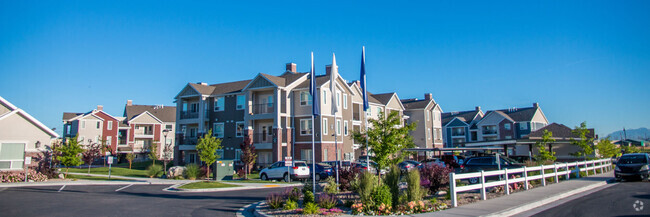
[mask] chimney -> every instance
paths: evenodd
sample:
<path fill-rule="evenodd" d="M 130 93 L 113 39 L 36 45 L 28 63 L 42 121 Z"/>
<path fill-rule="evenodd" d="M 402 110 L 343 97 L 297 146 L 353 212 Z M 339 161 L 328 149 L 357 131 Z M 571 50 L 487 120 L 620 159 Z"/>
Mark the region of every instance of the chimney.
<path fill-rule="evenodd" d="M 287 63 L 286 66 L 286 71 L 289 72 L 296 73 L 297 71 L 297 65 L 294 63 Z"/>
<path fill-rule="evenodd" d="M 425 93 L 424 95 L 424 99 L 427 100 L 432 100 L 432 93 Z"/>
<path fill-rule="evenodd" d="M 540 107 L 539 106 L 539 105 L 536 101 L 534 104 L 533 102 L 533 107 L 536 108 Z"/>
<path fill-rule="evenodd" d="M 207 83 L 203 82 L 198 82 L 196 83 L 204 86 L 207 86 Z"/>
<path fill-rule="evenodd" d="M 103 105 L 97 105 L 97 110 L 99 111 L 103 111 Z"/>
<path fill-rule="evenodd" d="M 127 104 L 125 105 L 129 106 L 132 106 L 132 100 L 127 100 Z"/>
<path fill-rule="evenodd" d="M 360 89 L 361 87 L 360 80 L 356 80 L 355 82 Z"/>
<path fill-rule="evenodd" d="M 476 106 L 475 109 L 476 111 L 480 111 L 481 109 L 481 107 L 480 106 Z"/>
<path fill-rule="evenodd" d="M 333 65 L 329 64 L 331 65 L 326 65 L 326 75 L 330 75 L 331 71 L 331 66 Z"/>

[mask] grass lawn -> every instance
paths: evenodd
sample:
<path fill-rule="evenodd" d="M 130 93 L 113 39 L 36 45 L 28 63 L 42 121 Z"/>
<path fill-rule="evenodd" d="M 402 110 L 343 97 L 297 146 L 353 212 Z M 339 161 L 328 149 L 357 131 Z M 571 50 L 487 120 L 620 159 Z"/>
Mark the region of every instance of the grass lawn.
<path fill-rule="evenodd" d="M 260 179 L 259 174 L 259 172 L 255 172 L 255 173 L 248 174 L 247 178 L 250 179 L 255 179 L 259 180 Z M 233 177 L 234 178 L 239 178 L 236 173 Z"/>
<path fill-rule="evenodd" d="M 130 179 L 126 179 L 114 178 L 108 179 L 108 177 L 99 177 L 93 176 L 79 175 L 75 175 L 69 174 L 71 175 L 67 175 L 66 178 L 71 179 L 80 179 L 87 180 L 106 181 L 131 181 Z"/>
<path fill-rule="evenodd" d="M 140 169 L 133 169 L 129 170 L 128 168 L 115 167 L 111 167 L 111 175 L 124 176 L 138 177 L 142 177 L 149 178 L 146 174 L 146 170 Z M 91 174 L 99 174 L 108 175 L 108 172 L 109 168 L 107 167 L 100 167 L 98 168 L 91 168 L 90 171 Z M 87 173 L 89 169 L 85 168 L 71 168 L 70 167 L 69 172 L 80 173 Z M 61 171 L 64 172 L 66 171 L 65 168 L 61 168 Z"/>
<path fill-rule="evenodd" d="M 217 188 L 236 187 L 240 187 L 240 185 L 227 184 L 225 183 L 210 181 L 204 181 L 200 182 L 195 182 L 183 185 L 177 188 L 186 189 L 200 189 Z"/>

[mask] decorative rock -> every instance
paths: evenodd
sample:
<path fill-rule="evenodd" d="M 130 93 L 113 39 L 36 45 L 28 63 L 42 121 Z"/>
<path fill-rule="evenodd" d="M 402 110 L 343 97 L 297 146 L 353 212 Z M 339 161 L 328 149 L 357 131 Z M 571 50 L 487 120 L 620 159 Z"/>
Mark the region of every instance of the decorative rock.
<path fill-rule="evenodd" d="M 173 178 L 179 176 L 183 176 L 185 169 L 185 167 L 181 166 L 176 166 L 169 168 L 168 173 L 168 178 Z"/>
<path fill-rule="evenodd" d="M 65 176 L 63 175 L 65 174 L 59 173 L 59 176 L 58 174 L 59 179 L 64 179 Z"/>
<path fill-rule="evenodd" d="M 441 196 L 445 195 L 448 193 L 445 191 L 438 191 L 436 194 L 436 195 Z"/>

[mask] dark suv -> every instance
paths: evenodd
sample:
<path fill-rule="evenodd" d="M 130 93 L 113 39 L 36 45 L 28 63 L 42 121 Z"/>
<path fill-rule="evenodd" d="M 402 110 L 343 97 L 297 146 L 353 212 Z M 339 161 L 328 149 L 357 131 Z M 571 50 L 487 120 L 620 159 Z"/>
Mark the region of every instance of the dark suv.
<path fill-rule="evenodd" d="M 626 154 L 621 156 L 617 161 L 615 169 L 615 177 L 618 182 L 622 179 L 630 177 L 637 177 L 643 180 L 649 178 L 650 174 L 650 156 L 645 153 L 637 153 L 633 154 Z"/>
<path fill-rule="evenodd" d="M 461 167 L 461 173 L 467 173 L 474 172 L 495 170 L 507 168 L 509 169 L 514 168 L 521 168 L 523 165 L 509 158 L 503 156 L 499 156 L 501 164 L 499 166 L 496 161 L 497 157 L 495 156 L 483 156 L 481 157 L 472 157 L 467 159 Z M 468 180 L 471 184 L 475 184 L 479 182 L 479 178 L 471 178 Z"/>

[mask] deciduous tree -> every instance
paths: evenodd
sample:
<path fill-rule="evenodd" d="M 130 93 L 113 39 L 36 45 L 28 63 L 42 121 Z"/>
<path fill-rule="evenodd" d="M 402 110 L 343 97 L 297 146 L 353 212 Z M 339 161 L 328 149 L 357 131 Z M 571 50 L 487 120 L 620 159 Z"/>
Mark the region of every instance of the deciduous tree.
<path fill-rule="evenodd" d="M 68 142 L 61 145 L 55 147 L 55 152 L 60 154 L 55 158 L 63 164 L 66 168 L 66 173 L 64 177 L 66 177 L 70 166 L 78 166 L 82 164 L 81 154 L 84 150 L 80 145 L 78 139 L 78 135 L 72 138 L 68 138 Z"/>
<path fill-rule="evenodd" d="M 203 135 L 199 140 L 198 144 L 196 145 L 196 149 L 199 157 L 201 161 L 205 162 L 207 165 L 207 176 L 209 180 L 210 174 L 210 166 L 220 157 L 217 153 L 217 149 L 221 149 L 221 142 L 222 140 L 212 136 L 212 129 L 210 129 L 207 134 Z"/>
<path fill-rule="evenodd" d="M 538 153 L 536 156 L 538 161 L 544 162 L 549 161 L 556 161 L 555 152 L 552 151 L 547 149 L 547 146 L 555 141 L 556 140 L 552 138 L 552 132 L 548 131 L 549 130 L 544 130 L 542 138 L 542 140 L 535 143 L 535 145 L 538 149 Z"/>
<path fill-rule="evenodd" d="M 100 144 L 96 143 L 90 143 L 89 145 L 85 147 L 85 149 L 82 154 L 82 158 L 84 162 L 84 163 L 88 165 L 88 174 L 90 174 L 90 169 L 93 162 L 97 159 L 101 157 L 102 147 Z"/>
<path fill-rule="evenodd" d="M 581 122 L 580 126 L 576 126 L 572 131 L 573 135 L 578 138 L 577 140 L 572 138 L 571 143 L 579 148 L 579 151 L 572 153 L 571 155 L 579 157 L 579 156 L 583 156 L 583 157 L 586 161 L 586 156 L 592 154 L 593 152 L 593 138 L 588 138 L 587 136 L 590 132 L 587 128 L 586 122 Z"/>
<path fill-rule="evenodd" d="M 620 149 L 616 147 L 616 145 L 612 143 L 608 136 L 607 138 L 603 139 L 597 143 L 596 148 L 601 157 L 611 158 L 612 157 L 616 156 L 620 153 Z"/>
<path fill-rule="evenodd" d="M 154 142 L 155 143 L 151 143 L 148 148 L 149 154 L 148 152 L 148 157 L 153 160 L 152 165 L 155 165 L 156 160 L 157 160 L 159 155 L 158 152 L 158 144 Z"/>
<path fill-rule="evenodd" d="M 245 137 L 243 142 L 240 145 L 241 150 L 241 154 L 240 158 L 245 168 L 245 177 L 243 178 L 247 179 L 247 176 L 250 172 L 250 168 L 254 165 L 257 158 L 257 155 L 255 151 L 255 147 L 248 137 Z"/>

